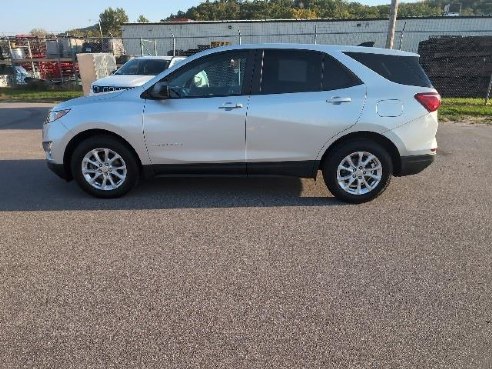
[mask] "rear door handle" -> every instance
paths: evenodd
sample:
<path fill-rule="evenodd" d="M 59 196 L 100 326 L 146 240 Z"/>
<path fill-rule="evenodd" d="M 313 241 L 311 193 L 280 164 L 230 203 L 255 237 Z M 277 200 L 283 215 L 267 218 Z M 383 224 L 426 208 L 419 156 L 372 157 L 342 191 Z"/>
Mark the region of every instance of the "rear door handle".
<path fill-rule="evenodd" d="M 349 103 L 353 100 L 349 97 L 340 97 L 336 96 L 338 97 L 333 97 L 325 101 L 328 103 L 335 104 L 348 103 Z"/>
<path fill-rule="evenodd" d="M 231 110 L 234 109 L 241 109 L 243 108 L 243 104 L 239 103 L 233 104 L 232 102 L 228 102 L 221 106 L 219 106 L 219 109 Z"/>

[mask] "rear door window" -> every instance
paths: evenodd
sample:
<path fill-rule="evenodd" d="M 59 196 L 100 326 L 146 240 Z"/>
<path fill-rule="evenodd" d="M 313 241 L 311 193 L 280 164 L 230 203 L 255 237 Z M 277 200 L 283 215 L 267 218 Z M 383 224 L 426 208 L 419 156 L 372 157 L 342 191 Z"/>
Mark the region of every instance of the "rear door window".
<path fill-rule="evenodd" d="M 393 82 L 405 85 L 425 87 L 431 88 L 432 84 L 424 71 L 420 65 L 418 56 L 409 56 L 387 55 L 368 53 L 346 52 L 345 54 L 349 56 L 372 70 L 383 77 Z"/>
<path fill-rule="evenodd" d="M 362 83 L 356 76 L 339 62 L 332 57 L 324 53 L 316 51 L 284 49 L 280 50 L 276 49 L 265 49 L 263 52 L 263 65 L 259 90 L 260 94 L 275 94 L 309 92 L 328 91 L 351 87 Z"/>
<path fill-rule="evenodd" d="M 323 54 L 316 52 L 301 50 L 284 50 L 264 49 L 262 76 L 261 77 L 261 94 L 275 94 L 316 91 L 320 91 L 322 82 L 322 62 Z"/>

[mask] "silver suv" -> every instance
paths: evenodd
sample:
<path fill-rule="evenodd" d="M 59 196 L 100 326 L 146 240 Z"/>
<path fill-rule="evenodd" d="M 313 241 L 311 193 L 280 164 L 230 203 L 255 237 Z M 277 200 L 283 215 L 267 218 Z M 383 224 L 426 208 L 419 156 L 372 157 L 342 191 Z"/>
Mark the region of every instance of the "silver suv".
<path fill-rule="evenodd" d="M 75 179 L 82 189 L 95 196 L 105 198 L 122 196 L 132 189 L 141 177 L 176 175 L 282 175 L 315 178 L 320 169 L 330 191 L 338 198 L 347 202 L 360 203 L 373 199 L 384 191 L 392 177 L 419 173 L 432 162 L 436 153 L 437 110 L 440 104 L 440 97 L 419 65 L 418 55 L 398 51 L 362 47 L 288 44 L 270 45 L 258 44 L 219 48 L 202 52 L 163 72 L 140 87 L 129 90 L 71 100 L 54 107 L 44 125 L 43 143 L 49 168 L 66 180 Z"/>

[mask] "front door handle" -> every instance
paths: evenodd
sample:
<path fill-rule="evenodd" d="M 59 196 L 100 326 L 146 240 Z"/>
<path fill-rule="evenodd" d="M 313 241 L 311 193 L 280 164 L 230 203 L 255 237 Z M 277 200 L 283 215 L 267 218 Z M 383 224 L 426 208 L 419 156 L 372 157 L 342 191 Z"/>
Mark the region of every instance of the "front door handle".
<path fill-rule="evenodd" d="M 241 109 L 243 108 L 243 104 L 239 103 L 233 104 L 232 102 L 228 102 L 221 106 L 219 106 L 219 109 L 231 110 L 234 109 Z"/>
<path fill-rule="evenodd" d="M 340 97 L 336 96 L 338 97 L 333 97 L 325 101 L 328 103 L 335 104 L 348 103 L 349 103 L 353 100 L 349 97 Z"/>

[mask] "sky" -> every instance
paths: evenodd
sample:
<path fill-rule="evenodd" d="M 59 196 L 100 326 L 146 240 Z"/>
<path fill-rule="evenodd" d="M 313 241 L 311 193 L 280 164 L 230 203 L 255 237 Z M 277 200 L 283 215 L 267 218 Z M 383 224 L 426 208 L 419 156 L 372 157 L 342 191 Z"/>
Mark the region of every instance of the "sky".
<path fill-rule="evenodd" d="M 41 28 L 54 33 L 60 33 L 70 29 L 83 28 L 96 23 L 100 13 L 109 7 L 115 8 L 119 7 L 125 10 L 131 22 L 135 22 L 139 15 L 143 15 L 152 22 L 156 22 L 180 10 L 185 10 L 202 2 L 201 0 L 88 0 L 84 1 L 76 0 L 23 0 L 19 3 L 11 0 L 0 0 L 2 2 L 0 13 L 0 36 L 7 35 L 26 34 L 35 28 Z M 389 4 L 391 0 L 357 0 L 363 4 L 370 5 Z"/>

